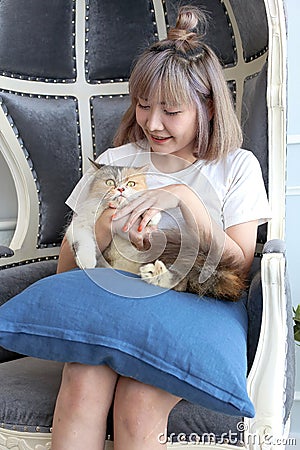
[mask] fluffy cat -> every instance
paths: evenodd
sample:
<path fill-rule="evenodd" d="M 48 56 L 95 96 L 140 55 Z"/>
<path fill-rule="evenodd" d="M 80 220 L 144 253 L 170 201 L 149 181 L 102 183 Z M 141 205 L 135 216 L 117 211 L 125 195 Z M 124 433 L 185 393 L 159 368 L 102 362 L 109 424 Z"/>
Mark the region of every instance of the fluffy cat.
<path fill-rule="evenodd" d="M 78 266 L 83 269 L 99 266 L 111 266 L 118 269 L 125 270 L 135 273 L 138 273 L 140 262 L 137 262 L 138 250 L 128 241 L 117 235 L 115 235 L 110 245 L 101 255 L 98 249 L 94 234 L 94 225 L 104 210 L 110 207 L 120 207 L 126 205 L 130 199 L 132 200 L 147 188 L 146 181 L 146 173 L 147 167 L 132 168 L 128 167 L 103 165 L 90 160 L 94 169 L 94 173 L 91 182 L 87 199 L 81 202 L 79 197 L 77 211 L 66 231 L 66 237 L 74 252 L 75 260 Z"/>
<path fill-rule="evenodd" d="M 77 265 L 82 268 L 87 268 L 111 266 L 118 269 L 139 274 L 146 282 L 167 288 L 195 293 L 200 296 L 207 295 L 230 301 L 237 301 L 245 288 L 245 278 L 238 264 L 232 255 L 220 255 L 216 244 L 214 249 L 208 238 L 203 235 L 199 241 L 199 237 L 184 230 L 173 229 L 153 231 L 150 250 L 145 252 L 138 251 L 127 239 L 115 234 L 111 243 L 101 255 L 97 248 L 94 232 L 94 224 L 103 211 L 109 207 L 122 207 L 146 189 L 146 175 L 147 167 L 127 167 L 103 165 L 91 161 L 95 171 L 89 190 L 88 199 L 81 203 L 66 232 L 66 237 L 73 251 Z M 159 212 L 153 219 L 149 225 L 157 224 L 161 217 Z"/>

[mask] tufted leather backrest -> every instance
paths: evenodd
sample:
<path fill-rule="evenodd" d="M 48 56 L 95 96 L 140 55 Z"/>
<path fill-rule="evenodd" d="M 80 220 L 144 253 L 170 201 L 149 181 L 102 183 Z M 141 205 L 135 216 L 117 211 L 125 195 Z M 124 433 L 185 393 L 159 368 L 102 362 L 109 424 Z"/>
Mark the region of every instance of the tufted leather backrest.
<path fill-rule="evenodd" d="M 129 104 L 127 81 L 134 58 L 150 43 L 166 36 L 167 27 L 174 22 L 180 0 L 126 0 L 63 0 L 2 0 L 0 4 L 0 147 L 15 179 L 18 197 L 18 225 L 11 246 L 16 252 L 15 258 L 31 260 L 43 256 L 53 257 L 57 255 L 69 210 L 63 203 L 88 166 L 88 157 L 95 157 L 111 145 L 118 122 Z M 244 129 L 244 147 L 253 151 L 261 162 L 265 183 L 268 188 L 268 133 L 266 97 L 267 75 L 268 27 L 266 12 L 263 0 L 248 2 L 241 0 L 194 0 L 189 2 L 203 7 L 211 18 L 207 40 L 219 56 L 235 101 L 237 112 Z M 266 240 L 265 229 L 258 238 L 262 243 Z"/>

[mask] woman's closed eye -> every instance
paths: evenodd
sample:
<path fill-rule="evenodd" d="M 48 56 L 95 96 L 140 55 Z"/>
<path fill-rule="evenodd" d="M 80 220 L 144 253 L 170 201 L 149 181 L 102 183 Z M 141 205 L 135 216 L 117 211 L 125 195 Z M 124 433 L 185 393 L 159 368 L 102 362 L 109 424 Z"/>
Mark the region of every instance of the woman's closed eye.
<path fill-rule="evenodd" d="M 147 110 L 151 107 L 149 106 L 151 105 L 143 104 L 140 102 L 138 102 L 137 106 L 143 110 Z"/>
<path fill-rule="evenodd" d="M 176 111 L 172 111 L 165 109 L 164 108 L 164 112 L 166 115 L 173 116 L 180 114 L 181 112 L 180 110 Z"/>
<path fill-rule="evenodd" d="M 169 116 L 174 116 L 179 114 L 183 111 L 179 110 L 173 110 L 175 109 L 171 107 L 169 108 L 164 107 L 163 110 L 164 113 Z M 143 110 L 148 110 L 150 109 L 150 105 L 140 100 L 139 100 L 137 104 L 138 107 Z"/>

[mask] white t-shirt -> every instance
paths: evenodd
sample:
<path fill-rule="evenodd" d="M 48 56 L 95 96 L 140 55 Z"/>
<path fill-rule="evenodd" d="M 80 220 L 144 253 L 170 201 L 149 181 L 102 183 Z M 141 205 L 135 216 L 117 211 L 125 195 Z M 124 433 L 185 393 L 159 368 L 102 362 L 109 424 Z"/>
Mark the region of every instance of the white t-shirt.
<path fill-rule="evenodd" d="M 138 167 L 148 165 L 147 184 L 149 189 L 161 187 L 172 184 L 185 184 L 195 191 L 203 202 L 211 216 L 224 230 L 231 226 L 254 220 L 258 220 L 259 225 L 271 219 L 271 212 L 263 181 L 260 164 L 251 151 L 238 149 L 228 154 L 224 160 L 205 164 L 203 160 L 198 160 L 184 169 L 173 173 L 163 173 L 158 171 L 152 162 L 150 150 L 131 143 L 115 148 L 110 148 L 97 158 L 97 162 L 104 164 L 123 166 L 134 166 Z M 85 198 L 94 169 L 88 169 L 71 194 L 66 202 L 76 213 L 76 205 L 79 194 L 81 201 Z"/>

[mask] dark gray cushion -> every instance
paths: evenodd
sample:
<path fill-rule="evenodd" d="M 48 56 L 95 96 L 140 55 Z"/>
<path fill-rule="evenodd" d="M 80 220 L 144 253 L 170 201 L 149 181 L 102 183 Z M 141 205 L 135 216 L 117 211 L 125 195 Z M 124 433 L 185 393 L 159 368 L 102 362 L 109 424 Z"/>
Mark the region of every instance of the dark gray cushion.
<path fill-rule="evenodd" d="M 8 300 L 22 291 L 31 284 L 42 278 L 53 274 L 56 272 L 57 262 L 56 260 L 45 260 L 32 263 L 19 265 L 0 270 L 0 305 L 4 304 Z M 19 357 L 16 353 L 8 351 L 0 346 L 0 363 Z"/>
<path fill-rule="evenodd" d="M 239 426 L 243 419 L 241 418 L 218 413 L 196 405 L 193 405 L 182 399 L 175 407 L 172 411 L 169 417 L 168 428 L 168 434 L 172 442 L 180 442 L 184 441 L 191 442 L 197 441 L 202 442 L 206 442 L 212 439 L 220 443 L 228 442 L 234 445 L 240 443 L 243 439 L 243 434 L 240 430 L 244 428 Z"/>
<path fill-rule="evenodd" d="M 61 378 L 62 363 L 40 360 L 32 358 L 23 358 L 16 360 L 0 364 L 1 395 L 0 410 L 0 422 L 2 427 L 22 431 L 33 431 L 48 432 L 51 426 L 54 407 Z"/>
<path fill-rule="evenodd" d="M 33 262 L 26 264 L 22 264 L 10 267 L 0 270 L 0 305 L 4 304 L 8 300 L 36 281 L 40 279 L 53 274 L 56 272 L 57 260 L 52 260 L 48 259 L 48 260 Z"/>

